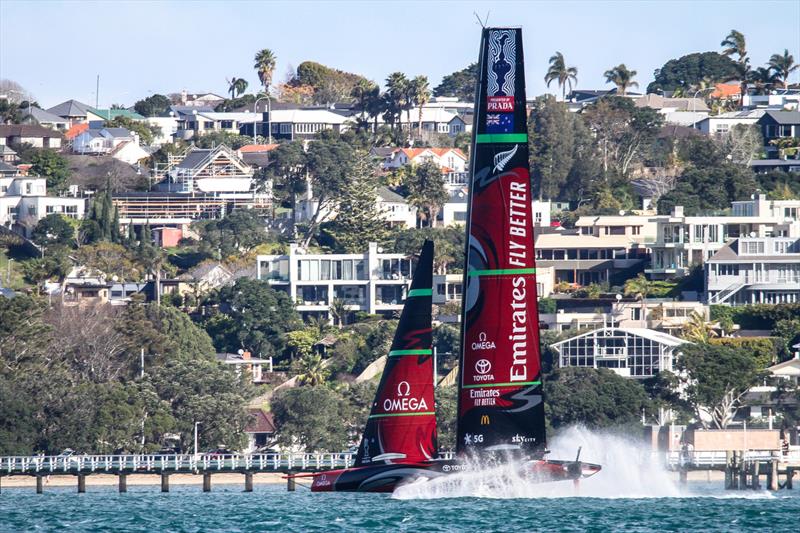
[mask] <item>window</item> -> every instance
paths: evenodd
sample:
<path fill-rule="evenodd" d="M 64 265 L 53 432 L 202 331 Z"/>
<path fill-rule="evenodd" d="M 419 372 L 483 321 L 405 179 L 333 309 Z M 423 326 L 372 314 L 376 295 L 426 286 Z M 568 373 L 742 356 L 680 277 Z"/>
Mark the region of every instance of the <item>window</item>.
<path fill-rule="evenodd" d="M 283 123 L 285 124 L 280 124 L 280 133 L 283 134 L 291 134 L 292 132 L 292 124 L 288 123 Z"/>
<path fill-rule="evenodd" d="M 727 134 L 729 131 L 729 124 L 719 123 L 715 125 L 715 129 L 714 133 L 719 134 Z"/>
<path fill-rule="evenodd" d="M 204 129 L 214 129 L 214 122 L 212 121 L 204 121 L 203 125 Z"/>
<path fill-rule="evenodd" d="M 3 185 L 1 186 L 0 187 L 0 193 L 6 193 L 8 191 L 8 187 L 4 185 Z"/>
<path fill-rule="evenodd" d="M 788 207 L 784 208 L 784 218 L 788 218 L 790 219 L 797 220 L 798 219 L 798 215 L 799 209 L 795 207 Z"/>
<path fill-rule="evenodd" d="M 26 182 L 25 185 L 25 193 L 27 194 L 31 194 L 32 190 L 32 183 L 30 182 Z"/>
<path fill-rule="evenodd" d="M 625 235 L 625 227 L 623 226 L 606 226 L 605 229 L 605 234 L 608 235 Z"/>
<path fill-rule="evenodd" d="M 640 235 L 641 231 L 641 226 L 633 226 L 632 229 L 632 234 L 635 235 Z"/>
<path fill-rule="evenodd" d="M 764 241 L 743 241 L 742 244 L 743 251 L 739 251 L 745 255 L 755 255 L 764 254 L 765 248 Z"/>
<path fill-rule="evenodd" d="M 28 215 L 32 216 L 36 216 L 37 212 L 36 206 L 32 206 L 34 205 L 28 207 Z"/>
<path fill-rule="evenodd" d="M 462 295 L 462 283 L 454 283 L 447 286 L 447 300 L 460 300 Z"/>
<path fill-rule="evenodd" d="M 723 276 L 739 276 L 739 265 L 727 265 L 723 264 L 718 266 L 718 275 Z"/>
<path fill-rule="evenodd" d="M 220 126 L 224 129 L 232 129 L 233 127 L 233 121 L 231 120 L 222 120 Z"/>

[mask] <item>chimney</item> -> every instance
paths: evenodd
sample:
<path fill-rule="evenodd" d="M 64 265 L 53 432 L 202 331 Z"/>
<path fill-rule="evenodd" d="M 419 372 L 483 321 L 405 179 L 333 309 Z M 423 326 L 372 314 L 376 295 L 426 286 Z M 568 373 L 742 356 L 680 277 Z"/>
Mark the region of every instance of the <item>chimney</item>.
<path fill-rule="evenodd" d="M 684 217 L 684 210 L 683 206 L 677 206 L 677 205 L 673 207 L 673 211 L 672 216 L 680 218 Z"/>

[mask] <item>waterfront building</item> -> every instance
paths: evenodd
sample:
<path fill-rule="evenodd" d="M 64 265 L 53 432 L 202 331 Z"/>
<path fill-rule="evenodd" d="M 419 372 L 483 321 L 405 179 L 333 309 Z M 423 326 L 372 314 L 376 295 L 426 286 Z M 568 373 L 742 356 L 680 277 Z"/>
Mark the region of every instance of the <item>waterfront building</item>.
<path fill-rule="evenodd" d="M 674 356 L 678 355 L 679 348 L 686 341 L 665 333 L 643 328 L 626 328 L 609 326 L 582 333 L 551 345 L 559 353 L 559 367 L 572 367 L 607 368 L 622 376 L 641 379 L 653 377 L 662 371 L 673 371 Z"/>
<path fill-rule="evenodd" d="M 750 200 L 733 202 L 730 215 L 698 216 L 688 216 L 684 214 L 683 207 L 676 205 L 671 214 L 652 217 L 657 226 L 656 240 L 648 245 L 652 251 L 652 262 L 650 268 L 644 270 L 654 279 L 661 279 L 688 274 L 693 266 L 700 266 L 724 246 L 727 241 L 741 237 L 800 237 L 800 200 L 767 200 L 765 195 L 759 194 Z"/>
<path fill-rule="evenodd" d="M 713 304 L 741 305 L 759 303 L 771 304 L 800 302 L 800 236 L 795 237 L 740 237 L 725 245 L 705 263 L 705 287 L 708 303 Z"/>

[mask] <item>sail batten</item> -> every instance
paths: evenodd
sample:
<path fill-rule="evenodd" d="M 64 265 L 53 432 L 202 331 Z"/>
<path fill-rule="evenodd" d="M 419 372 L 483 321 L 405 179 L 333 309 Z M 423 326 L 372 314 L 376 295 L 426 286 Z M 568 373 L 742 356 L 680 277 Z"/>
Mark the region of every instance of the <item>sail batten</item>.
<path fill-rule="evenodd" d="M 355 466 L 373 465 L 401 461 L 423 461 L 438 456 L 433 381 L 432 331 L 431 324 L 433 257 L 433 242 L 425 241 L 389 353 L 356 457 Z"/>
<path fill-rule="evenodd" d="M 482 35 L 471 158 L 467 225 L 467 247 L 463 295 L 458 412 L 457 451 L 469 454 L 493 453 L 502 450 L 520 450 L 530 456 L 545 448 L 544 412 L 540 365 L 538 315 L 531 184 L 530 178 L 523 54 L 521 30 L 517 28 L 485 28 Z"/>

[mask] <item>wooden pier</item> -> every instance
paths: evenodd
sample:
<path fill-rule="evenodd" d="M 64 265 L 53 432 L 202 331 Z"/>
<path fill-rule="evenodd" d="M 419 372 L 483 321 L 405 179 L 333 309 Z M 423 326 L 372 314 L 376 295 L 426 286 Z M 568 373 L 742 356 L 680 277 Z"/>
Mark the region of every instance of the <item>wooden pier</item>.
<path fill-rule="evenodd" d="M 80 494 L 86 491 L 86 477 L 95 474 L 109 474 L 118 476 L 118 489 L 121 494 L 127 492 L 127 476 L 133 474 L 148 474 L 160 476 L 161 492 L 169 492 L 170 487 L 169 480 L 171 474 L 194 474 L 203 476 L 202 485 L 204 493 L 211 491 L 212 477 L 215 473 L 239 473 L 243 475 L 245 492 L 253 492 L 253 475 L 257 473 L 281 473 L 325 470 L 351 467 L 355 458 L 353 453 L 332 453 L 302 454 L 258 454 L 200 455 L 189 454 L 169 455 L 87 455 L 65 456 L 14 456 L 0 457 L 0 490 L 2 490 L 2 478 L 9 476 L 32 476 L 36 478 L 36 493 L 43 494 L 43 479 L 48 476 L 75 476 L 77 480 L 77 490 Z M 294 490 L 294 479 L 287 481 L 287 489 Z"/>
<path fill-rule="evenodd" d="M 671 452 L 667 457 L 668 467 L 679 472 L 681 483 L 685 483 L 688 471 L 709 470 L 725 471 L 724 486 L 726 490 L 768 490 L 773 491 L 793 489 L 795 474 L 800 479 L 800 455 L 796 453 L 787 455 L 769 450 L 762 451 L 754 450 L 743 451 L 737 450 L 702 452 Z"/>

